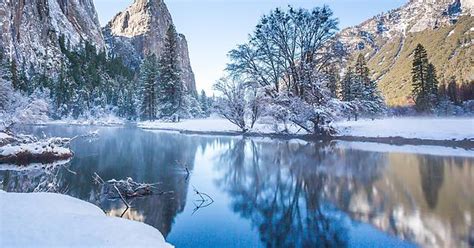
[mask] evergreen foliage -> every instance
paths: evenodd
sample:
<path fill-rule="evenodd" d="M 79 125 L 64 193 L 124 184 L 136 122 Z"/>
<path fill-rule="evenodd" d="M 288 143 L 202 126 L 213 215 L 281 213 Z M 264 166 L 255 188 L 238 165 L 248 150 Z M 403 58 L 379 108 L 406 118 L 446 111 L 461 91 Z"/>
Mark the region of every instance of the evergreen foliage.
<path fill-rule="evenodd" d="M 142 89 L 141 96 L 142 101 L 141 106 L 141 116 L 142 120 L 155 120 L 156 118 L 158 104 L 157 106 L 158 76 L 158 64 L 156 56 L 152 54 L 146 57 L 140 69 L 140 80 Z"/>
<path fill-rule="evenodd" d="M 180 117 L 187 117 L 184 111 L 185 108 L 183 98 L 186 91 L 183 81 L 181 79 L 181 70 L 179 66 L 178 53 L 177 34 L 174 25 L 170 25 L 167 31 L 166 35 L 164 48 L 159 63 L 159 81 L 160 97 L 159 101 L 160 107 L 160 117 L 164 118 L 168 118 L 176 114 L 180 114 Z"/>
<path fill-rule="evenodd" d="M 436 103 L 436 101 L 438 82 L 434 65 L 429 62 L 427 53 L 424 47 L 420 44 L 418 44 L 414 51 L 414 56 L 412 66 L 412 83 L 413 89 L 412 93 L 417 111 L 422 112 L 428 112 L 432 111 Z"/>

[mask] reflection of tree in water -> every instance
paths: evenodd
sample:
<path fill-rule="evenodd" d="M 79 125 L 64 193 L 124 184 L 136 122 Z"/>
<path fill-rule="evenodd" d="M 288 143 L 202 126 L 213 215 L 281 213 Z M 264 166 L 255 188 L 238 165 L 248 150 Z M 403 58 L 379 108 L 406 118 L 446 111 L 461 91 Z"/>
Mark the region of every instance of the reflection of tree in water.
<path fill-rule="evenodd" d="M 373 167 L 367 163 L 367 157 L 359 156 L 349 156 L 353 163 L 361 163 L 360 167 L 340 164 L 340 150 L 328 145 L 311 143 L 303 144 L 288 142 L 264 142 L 256 143 L 251 140 L 241 140 L 230 144 L 227 151 L 220 156 L 220 165 L 225 174 L 218 184 L 232 195 L 234 210 L 250 220 L 259 230 L 261 239 L 268 247 L 297 247 L 346 246 L 347 236 L 346 224 L 331 210 L 330 204 L 325 196 L 332 193 L 327 191 L 332 182 L 336 182 L 338 176 L 357 178 L 363 186 L 370 181 L 374 181 L 379 170 L 377 164 L 373 162 Z"/>
<path fill-rule="evenodd" d="M 421 177 L 421 185 L 425 199 L 430 209 L 435 209 L 438 201 L 438 197 L 439 191 L 443 183 L 444 179 L 444 161 L 438 157 L 432 156 L 418 156 L 419 166 L 419 170 Z"/>

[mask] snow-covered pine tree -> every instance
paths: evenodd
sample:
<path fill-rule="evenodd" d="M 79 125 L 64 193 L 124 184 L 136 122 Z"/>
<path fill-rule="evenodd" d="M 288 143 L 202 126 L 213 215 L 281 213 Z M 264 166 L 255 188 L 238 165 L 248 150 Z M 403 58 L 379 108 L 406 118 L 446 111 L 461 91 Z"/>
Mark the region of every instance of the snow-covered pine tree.
<path fill-rule="evenodd" d="M 351 86 L 354 79 L 354 75 L 353 68 L 349 66 L 341 82 L 340 90 L 341 100 L 346 101 L 348 102 L 353 100 L 354 98 L 354 96 L 351 89 Z"/>
<path fill-rule="evenodd" d="M 203 113 L 206 117 L 210 115 L 210 111 L 209 100 L 207 96 L 205 91 L 203 90 L 201 90 L 201 93 L 199 97 L 199 101 L 201 108 L 201 109 Z"/>
<path fill-rule="evenodd" d="M 327 87 L 329 90 L 332 98 L 337 98 L 338 92 L 338 86 L 340 78 L 339 77 L 337 69 L 333 64 L 326 69 L 326 72 L 328 79 Z"/>
<path fill-rule="evenodd" d="M 179 66 L 177 45 L 177 33 L 173 24 L 171 24 L 167 30 L 163 52 L 162 52 L 159 63 L 159 78 L 160 100 L 159 98 L 160 106 L 160 116 L 166 118 L 170 117 L 179 111 L 183 113 L 180 109 L 183 108 L 183 97 L 186 92 L 184 85 L 181 79 L 181 70 Z"/>
<path fill-rule="evenodd" d="M 142 95 L 141 112 L 141 119 L 146 120 L 155 120 L 157 113 L 157 89 L 158 69 L 158 64 L 156 56 L 153 54 L 149 54 L 144 60 L 141 66 L 140 71 L 141 95 Z"/>
<path fill-rule="evenodd" d="M 385 103 L 383 98 L 377 88 L 377 83 L 370 78 L 370 71 L 368 67 L 365 59 L 363 55 L 359 54 L 355 67 L 355 77 L 356 81 L 355 85 L 357 85 L 361 94 L 356 96 L 357 99 L 359 99 L 362 105 L 360 109 L 367 114 L 372 117 L 378 113 L 384 112 L 385 108 Z"/>

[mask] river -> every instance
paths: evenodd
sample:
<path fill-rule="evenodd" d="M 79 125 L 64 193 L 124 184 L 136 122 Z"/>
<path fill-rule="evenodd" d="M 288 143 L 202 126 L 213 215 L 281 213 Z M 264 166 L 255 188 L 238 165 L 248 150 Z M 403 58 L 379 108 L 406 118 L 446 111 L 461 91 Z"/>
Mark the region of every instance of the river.
<path fill-rule="evenodd" d="M 474 156 L 445 155 L 437 156 L 436 151 L 425 153 L 402 151 L 398 148 L 373 151 L 351 147 L 351 142 L 309 142 L 298 140 L 191 135 L 168 132 L 151 132 L 132 127 L 94 127 L 49 125 L 21 127 L 23 132 L 41 136 L 56 136 L 69 137 L 98 130 L 99 137 L 74 140 L 71 146 L 76 156 L 67 164 L 48 169 L 38 168 L 26 170 L 0 170 L 3 191 L 24 192 L 54 190 L 88 201 L 98 206 L 108 214 L 144 222 L 160 230 L 168 242 L 180 247 L 340 247 L 384 246 L 411 247 L 421 246 L 468 247 L 474 245 Z M 121 200 L 110 200 L 100 196 L 100 187 L 93 180 L 95 172 L 105 180 L 133 178 L 137 182 L 156 183 L 156 194 L 131 200 L 132 208 L 124 212 L 125 206 Z M 204 193 L 209 196 L 204 205 L 196 191 Z"/>

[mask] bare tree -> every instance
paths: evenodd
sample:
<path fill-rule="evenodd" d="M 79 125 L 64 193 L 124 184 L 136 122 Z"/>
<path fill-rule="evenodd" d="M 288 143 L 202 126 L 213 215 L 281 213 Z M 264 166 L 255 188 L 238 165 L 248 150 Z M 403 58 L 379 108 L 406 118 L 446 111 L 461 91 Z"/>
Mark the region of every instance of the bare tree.
<path fill-rule="evenodd" d="M 232 123 L 236 125 L 244 132 L 248 131 L 245 120 L 246 105 L 245 102 L 245 86 L 242 82 L 237 80 L 233 78 L 221 78 L 214 86 L 215 89 L 223 95 L 217 101 L 216 106 L 218 113 L 224 117 Z"/>

